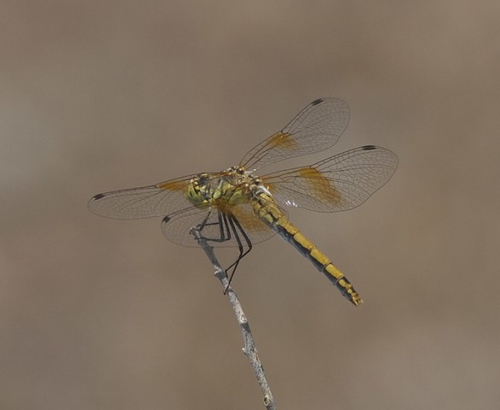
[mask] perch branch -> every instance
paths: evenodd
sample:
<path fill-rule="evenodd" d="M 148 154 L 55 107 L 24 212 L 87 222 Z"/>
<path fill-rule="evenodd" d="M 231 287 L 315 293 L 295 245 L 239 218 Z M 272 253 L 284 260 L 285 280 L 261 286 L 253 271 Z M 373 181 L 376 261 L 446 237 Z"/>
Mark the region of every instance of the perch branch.
<path fill-rule="evenodd" d="M 213 249 L 202 236 L 198 230 L 193 228 L 191 232 L 195 237 L 199 245 L 203 249 L 210 261 L 213 265 L 215 270 L 214 274 L 219 280 L 223 287 L 235 314 L 242 333 L 244 344 L 243 352 L 250 361 L 264 397 L 264 403 L 267 410 L 277 410 L 275 401 L 264 373 L 264 370 L 258 354 L 248 321 L 237 296 L 229 283 L 225 270 L 220 265 L 213 251 Z"/>

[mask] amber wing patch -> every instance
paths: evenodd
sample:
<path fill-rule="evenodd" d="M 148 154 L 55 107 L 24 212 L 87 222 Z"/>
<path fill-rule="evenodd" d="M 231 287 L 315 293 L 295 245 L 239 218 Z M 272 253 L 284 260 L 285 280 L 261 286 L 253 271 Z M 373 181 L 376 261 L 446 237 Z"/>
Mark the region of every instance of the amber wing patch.
<path fill-rule="evenodd" d="M 306 167 L 298 170 L 298 175 L 302 178 L 301 182 L 308 187 L 308 190 L 311 195 L 322 201 L 330 203 L 339 203 L 341 200 L 341 193 L 335 187 L 333 181 L 325 176 L 314 167 Z"/>

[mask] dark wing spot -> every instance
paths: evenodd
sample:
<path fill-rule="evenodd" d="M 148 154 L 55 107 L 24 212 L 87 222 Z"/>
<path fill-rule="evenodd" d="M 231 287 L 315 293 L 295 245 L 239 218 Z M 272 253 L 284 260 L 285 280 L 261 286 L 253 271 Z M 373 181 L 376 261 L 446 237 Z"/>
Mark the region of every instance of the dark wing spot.
<path fill-rule="evenodd" d="M 314 106 L 319 104 L 324 101 L 324 98 L 321 98 L 317 99 L 311 103 L 311 106 Z"/>
<path fill-rule="evenodd" d="M 99 194 L 95 195 L 92 199 L 92 201 L 96 201 L 106 196 L 105 194 Z"/>
<path fill-rule="evenodd" d="M 365 145 L 367 146 L 363 146 L 362 149 L 365 150 L 373 150 L 377 149 L 377 147 L 373 145 Z"/>

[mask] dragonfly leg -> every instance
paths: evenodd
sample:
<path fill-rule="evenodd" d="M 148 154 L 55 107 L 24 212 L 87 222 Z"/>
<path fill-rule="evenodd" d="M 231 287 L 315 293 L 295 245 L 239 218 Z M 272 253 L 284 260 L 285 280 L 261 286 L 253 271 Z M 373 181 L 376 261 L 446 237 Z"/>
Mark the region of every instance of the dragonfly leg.
<path fill-rule="evenodd" d="M 218 211 L 217 217 L 217 221 L 211 222 L 207 222 L 209 221 L 212 211 L 211 209 L 207 214 L 207 215 L 202 222 L 197 226 L 197 230 L 202 234 L 204 239 L 210 242 L 225 242 L 231 239 L 231 232 L 228 224 L 226 215 Z M 208 226 L 214 226 L 219 225 L 219 237 L 211 238 L 203 235 L 203 229 Z"/>
<path fill-rule="evenodd" d="M 253 246 L 247 234 L 236 217 L 230 214 L 222 212 L 218 212 L 216 221 L 209 222 L 211 216 L 212 210 L 210 210 L 202 222 L 197 226 L 197 230 L 201 233 L 204 239 L 209 242 L 215 242 L 220 243 L 229 241 L 233 239 L 236 241 L 239 253 L 235 261 L 225 269 L 226 276 L 228 277 L 228 284 L 224 291 L 225 295 L 235 273 L 240 261 L 250 252 Z M 218 225 L 219 229 L 219 237 L 208 237 L 203 235 L 203 231 L 206 227 Z"/>
<path fill-rule="evenodd" d="M 233 233 L 234 237 L 237 242 L 238 246 L 239 254 L 237 258 L 226 270 L 226 274 L 228 277 L 228 284 L 224 290 L 224 294 L 226 294 L 229 286 L 235 273 L 240 261 L 250 252 L 253 246 L 248 236 L 238 220 L 233 215 L 229 215 L 227 219 L 229 223 L 230 229 Z M 243 239 L 245 243 L 241 241 L 240 234 Z M 232 270 L 230 274 L 229 273 L 230 270 Z"/>

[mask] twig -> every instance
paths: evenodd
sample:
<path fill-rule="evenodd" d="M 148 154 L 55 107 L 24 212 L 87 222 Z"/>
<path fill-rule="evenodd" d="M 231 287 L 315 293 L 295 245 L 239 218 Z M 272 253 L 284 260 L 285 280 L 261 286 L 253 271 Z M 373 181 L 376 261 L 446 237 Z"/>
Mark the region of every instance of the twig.
<path fill-rule="evenodd" d="M 247 318 L 236 294 L 230 285 L 225 271 L 220 265 L 211 247 L 196 228 L 192 228 L 191 232 L 195 237 L 198 243 L 202 248 L 213 265 L 215 270 L 214 274 L 220 281 L 227 295 L 232 307 L 241 330 L 244 342 L 243 352 L 248 358 L 252 366 L 264 397 L 264 403 L 267 410 L 277 410 L 275 401 L 264 373 L 264 370 L 258 354 Z"/>

